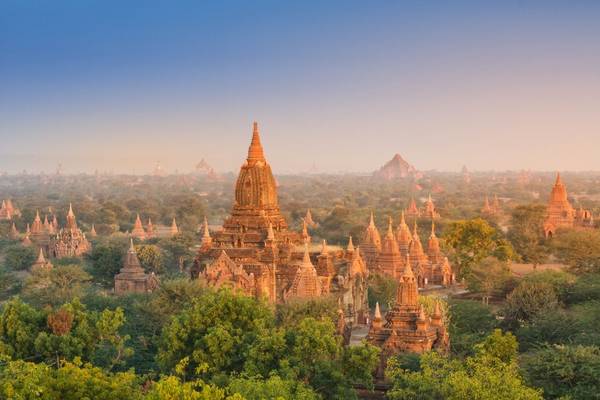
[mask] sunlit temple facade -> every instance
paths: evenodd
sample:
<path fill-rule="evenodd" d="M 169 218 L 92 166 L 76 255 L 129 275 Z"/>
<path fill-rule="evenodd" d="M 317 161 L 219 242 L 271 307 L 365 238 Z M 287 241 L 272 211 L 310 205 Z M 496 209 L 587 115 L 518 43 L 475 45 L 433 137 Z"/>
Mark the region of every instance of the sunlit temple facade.
<path fill-rule="evenodd" d="M 262 146 L 257 123 L 254 123 L 251 143 L 249 147 L 247 159 L 242 166 L 236 183 L 234 204 L 230 216 L 224 221 L 222 229 L 211 236 L 205 220 L 202 242 L 191 272 L 192 279 L 202 279 L 214 287 L 229 286 L 242 291 L 249 295 L 267 299 L 271 302 L 288 302 L 297 299 L 308 299 L 331 295 L 337 297 L 342 303 L 345 315 L 364 323 L 368 314 L 366 298 L 366 280 L 368 272 L 359 249 L 350 248 L 346 250 L 329 249 L 325 242 L 320 246 L 312 244 L 308 229 L 312 218 L 305 218 L 301 232 L 292 231 L 280 211 L 276 183 Z"/>
<path fill-rule="evenodd" d="M 431 285 L 451 286 L 455 281 L 455 276 L 447 257 L 443 253 L 440 247 L 440 243 L 435 231 L 435 224 L 432 219 L 431 232 L 429 236 L 426 250 L 422 244 L 415 221 L 412 232 L 406 222 L 404 212 L 402 212 L 399 225 L 394 229 L 392 219 L 389 219 L 388 226 L 386 233 L 382 239 L 372 214 L 368 225 L 364 233 L 361 243 L 361 248 L 364 252 L 368 270 L 373 273 L 399 279 L 407 265 L 414 271 L 419 288 Z"/>
<path fill-rule="evenodd" d="M 551 192 L 546 211 L 546 218 L 543 225 L 544 233 L 546 237 L 553 237 L 560 228 L 571 228 L 577 226 L 583 227 L 588 226 L 593 226 L 594 222 L 593 217 L 591 212 L 580 207 L 577 209 L 573 208 L 568 199 L 567 191 L 559 173 L 557 173 L 556 180 Z"/>

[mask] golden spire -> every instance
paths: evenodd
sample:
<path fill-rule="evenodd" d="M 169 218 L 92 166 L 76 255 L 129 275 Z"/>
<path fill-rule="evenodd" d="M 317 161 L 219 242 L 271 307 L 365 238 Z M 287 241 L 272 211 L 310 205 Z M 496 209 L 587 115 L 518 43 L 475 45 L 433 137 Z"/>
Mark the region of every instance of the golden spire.
<path fill-rule="evenodd" d="M 310 260 L 310 257 L 308 248 L 308 244 L 305 244 L 303 259 L 303 264 L 306 265 L 311 264 L 312 267 L 312 264 Z"/>
<path fill-rule="evenodd" d="M 394 238 L 393 228 L 393 224 L 392 219 L 393 218 L 389 217 L 388 226 L 387 236 L 390 238 Z"/>
<path fill-rule="evenodd" d="M 327 243 L 325 239 L 323 239 L 322 244 L 321 255 L 327 255 L 328 253 Z"/>
<path fill-rule="evenodd" d="M 435 224 L 433 219 L 432 218 L 431 233 L 430 237 L 432 238 L 435 238 L 436 237 L 435 230 Z"/>
<path fill-rule="evenodd" d="M 133 238 L 130 238 L 130 246 L 128 252 L 131 253 L 135 253 L 135 249 L 133 241 Z"/>
<path fill-rule="evenodd" d="M 46 264 L 46 260 L 44 255 L 42 247 L 40 247 L 38 257 L 35 263 L 37 265 L 44 265 Z"/>
<path fill-rule="evenodd" d="M 349 239 L 347 249 L 348 252 L 354 252 L 354 247 L 353 243 L 352 236 L 349 236 Z"/>
<path fill-rule="evenodd" d="M 267 234 L 267 239 L 270 240 L 275 240 L 275 237 L 273 227 L 271 222 L 269 222 Z"/>
<path fill-rule="evenodd" d="M 203 230 L 203 238 L 210 238 L 210 236 L 208 224 L 207 218 L 205 215 L 204 219 Z"/>
<path fill-rule="evenodd" d="M 560 173 L 561 172 L 557 172 L 556 177 L 555 185 L 557 185 L 557 186 L 562 184 Z"/>
<path fill-rule="evenodd" d="M 172 220 L 172 224 L 170 230 L 170 234 L 173 236 L 179 233 L 179 230 L 177 225 L 176 220 L 174 217 Z"/>
<path fill-rule="evenodd" d="M 374 319 L 380 319 L 382 318 L 380 310 L 380 307 L 378 302 L 376 302 L 375 312 L 374 315 Z"/>
<path fill-rule="evenodd" d="M 72 203 L 70 203 L 69 206 L 68 217 L 75 217 L 72 207 Z"/>
<path fill-rule="evenodd" d="M 369 228 L 370 228 L 374 229 L 375 228 L 374 217 L 373 212 L 371 212 L 370 217 Z"/>
<path fill-rule="evenodd" d="M 260 139 L 259 131 L 257 122 L 253 122 L 253 131 L 251 143 L 249 147 L 248 154 L 248 159 L 247 157 L 248 162 L 255 161 L 265 161 L 264 153 Z"/>
<path fill-rule="evenodd" d="M 401 219 L 400 224 L 402 225 L 406 225 L 404 211 L 403 209 L 401 212 Z"/>

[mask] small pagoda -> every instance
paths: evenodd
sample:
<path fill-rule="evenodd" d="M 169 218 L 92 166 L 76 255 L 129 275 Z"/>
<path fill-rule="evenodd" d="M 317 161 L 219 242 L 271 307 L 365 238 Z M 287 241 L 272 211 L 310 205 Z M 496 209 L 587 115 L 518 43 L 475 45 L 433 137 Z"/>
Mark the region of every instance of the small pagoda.
<path fill-rule="evenodd" d="M 115 277 L 115 294 L 120 295 L 130 293 L 145 293 L 150 292 L 157 288 L 159 282 L 154 273 L 147 274 L 142 267 L 139 260 L 133 243 L 133 239 L 130 239 L 130 246 L 127 252 L 123 266 L 120 271 Z"/>

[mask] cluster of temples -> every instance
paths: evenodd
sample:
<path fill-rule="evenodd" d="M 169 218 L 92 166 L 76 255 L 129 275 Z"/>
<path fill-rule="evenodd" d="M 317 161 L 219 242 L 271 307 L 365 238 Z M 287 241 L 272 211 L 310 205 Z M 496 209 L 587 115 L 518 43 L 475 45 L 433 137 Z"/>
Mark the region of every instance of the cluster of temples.
<path fill-rule="evenodd" d="M 417 279 L 409 263 L 400 276 L 395 305 L 386 314 L 383 319 L 377 303 L 375 313 L 367 338 L 368 342 L 381 348 L 381 361 L 377 373 L 378 378 L 383 378 L 384 373 L 388 358 L 393 355 L 403 352 L 422 353 L 434 349 L 444 352 L 449 349 L 449 334 L 439 305 L 436 301 L 432 314 L 428 315 L 418 300 Z"/>
<path fill-rule="evenodd" d="M 257 123 L 254 123 L 252 137 L 247 158 L 240 170 L 235 189 L 235 199 L 231 215 L 224 221 L 223 229 L 211 235 L 205 220 L 202 242 L 191 272 L 192 279 L 202 279 L 213 287 L 228 286 L 240 290 L 249 295 L 267 299 L 271 302 L 288 302 L 297 299 L 307 299 L 330 295 L 338 297 L 347 319 L 365 324 L 368 315 L 367 298 L 367 280 L 368 271 L 360 249 L 350 244 L 346 250 L 329 248 L 326 243 L 313 244 L 307 229 L 313 218 L 304 219 L 302 232 L 291 231 L 280 211 L 275 180 L 264 154 Z"/>
<path fill-rule="evenodd" d="M 499 214 L 501 212 L 501 208 L 497 195 L 493 195 L 495 196 L 491 202 L 486 194 L 484 201 L 484 204 L 481 210 L 481 214 L 487 216 L 491 216 Z"/>
<path fill-rule="evenodd" d="M 408 218 L 415 218 L 425 217 L 431 219 L 435 219 L 440 217 L 440 216 L 436 209 L 431 195 L 429 195 L 423 206 L 420 209 L 417 205 L 416 201 L 412 198 L 408 206 L 404 211 Z"/>
<path fill-rule="evenodd" d="M 139 214 L 137 214 L 135 222 L 130 234 L 131 237 L 140 240 L 145 240 L 157 237 L 166 235 L 173 236 L 179 234 L 179 229 L 175 218 L 172 219 L 171 225 L 168 229 L 168 233 L 163 232 L 164 230 L 159 231 L 159 228 L 156 228 L 152 222 L 151 218 L 149 217 L 145 229 L 143 225 Z"/>
<path fill-rule="evenodd" d="M 27 246 L 35 246 L 41 249 L 43 253 L 53 258 L 72 257 L 78 257 L 90 251 L 92 246 L 87 239 L 85 233 L 78 227 L 76 217 L 70 204 L 66 219 L 66 225 L 60 228 L 55 214 L 50 222 L 47 215 L 45 215 L 43 222 L 38 211 L 32 223 L 27 225 L 27 229 L 21 242 Z M 20 235 L 13 223 L 9 236 L 13 239 L 17 239 Z"/>
<path fill-rule="evenodd" d="M 361 247 L 367 267 L 370 272 L 387 276 L 398 280 L 408 266 L 415 272 L 419 287 L 424 287 L 431 284 L 449 286 L 455 282 L 455 276 L 447 257 L 441 252 L 440 243 L 435 232 L 435 224 L 432 219 L 430 236 L 425 250 L 421 242 L 417 227 L 416 220 L 413 226 L 412 233 L 405 220 L 404 212 L 402 212 L 399 225 L 394 229 L 392 219 L 389 219 L 387 232 L 382 239 L 372 214 L 361 243 Z"/>
<path fill-rule="evenodd" d="M 563 228 L 571 228 L 576 226 L 585 227 L 594 225 L 593 216 L 591 212 L 581 207 L 576 209 L 569 203 L 566 187 L 562 181 L 559 173 L 557 173 L 556 180 L 551 192 L 546 211 L 546 218 L 543 227 L 546 237 L 551 237 L 556 234 L 557 230 Z"/>

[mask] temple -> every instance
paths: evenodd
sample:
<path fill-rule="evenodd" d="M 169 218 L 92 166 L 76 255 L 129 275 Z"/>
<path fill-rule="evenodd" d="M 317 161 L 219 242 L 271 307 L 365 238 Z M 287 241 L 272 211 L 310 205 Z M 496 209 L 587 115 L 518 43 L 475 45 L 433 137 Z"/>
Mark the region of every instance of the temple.
<path fill-rule="evenodd" d="M 132 229 L 131 233 L 131 237 L 141 240 L 145 240 L 147 236 L 146 237 L 146 232 L 143 227 L 139 214 L 137 214 L 133 229 Z"/>
<path fill-rule="evenodd" d="M 125 257 L 124 263 L 119 273 L 115 277 L 115 293 L 116 295 L 131 293 L 145 293 L 150 292 L 158 287 L 158 279 L 154 273 L 146 274 L 140 263 L 132 239 L 130 241 L 130 246 Z"/>
<path fill-rule="evenodd" d="M 484 200 L 484 204 L 481 210 L 481 214 L 485 216 L 493 216 L 499 214 L 501 211 L 501 209 L 497 195 L 494 195 L 494 198 L 492 202 L 490 202 L 488 196 L 486 195 Z"/>
<path fill-rule="evenodd" d="M 556 180 L 551 192 L 546 211 L 546 218 L 543 225 L 544 233 L 546 237 L 551 237 L 555 235 L 558 229 L 565 228 L 571 228 L 575 226 L 589 226 L 593 225 L 593 218 L 591 212 L 582 208 L 575 210 L 572 206 L 568 199 L 566 187 L 562 182 L 559 172 L 557 173 Z"/>
<path fill-rule="evenodd" d="M 381 362 L 377 374 L 382 378 L 388 358 L 401 352 L 422 353 L 434 349 L 446 352 L 449 346 L 449 336 L 438 302 L 431 316 L 427 314 L 418 300 L 419 296 L 416 277 L 409 264 L 404 270 L 399 278 L 399 285 L 397 290 L 396 303 L 387 313 L 384 320 L 381 315 L 378 303 L 376 306 L 375 313 L 367 339 L 368 342 L 381 348 Z"/>
<path fill-rule="evenodd" d="M 389 220 L 387 232 L 382 242 L 372 214 L 361 244 L 361 249 L 366 253 L 365 258 L 369 271 L 396 279 L 400 277 L 405 267 L 409 264 L 417 277 L 418 287 L 425 287 L 431 285 L 449 286 L 455 283 L 455 277 L 448 259 L 441 251 L 440 244 L 435 232 L 435 224 L 432 219 L 431 232 L 427 244 L 427 250 L 424 249 L 415 224 L 412 233 L 405 220 L 404 212 L 402 212 L 399 226 L 394 230 L 391 218 Z"/>
<path fill-rule="evenodd" d="M 60 229 L 53 240 L 51 241 L 49 254 L 55 258 L 70 257 L 78 257 L 90 251 L 91 249 L 91 245 L 82 231 L 77 225 L 76 218 L 71 205 L 70 204 L 67 216 L 67 222 L 65 227 Z"/>
<path fill-rule="evenodd" d="M 269 164 L 265 158 L 257 123 L 254 122 L 251 141 L 246 160 L 242 166 L 236 183 L 234 203 L 230 216 L 224 221 L 222 229 L 211 236 L 205 219 L 200 248 L 191 271 L 191 279 L 203 279 L 210 287 L 228 286 L 255 297 L 264 298 L 274 303 L 332 295 L 340 299 L 345 310 L 345 314 L 349 321 L 365 321 L 368 314 L 366 299 L 366 265 L 358 251 L 344 251 L 340 249 L 329 249 L 326 243 L 316 247 L 312 244 L 309 229 L 312 218 L 309 212 L 302 222 L 300 232 L 291 231 L 279 208 L 276 183 Z"/>
<path fill-rule="evenodd" d="M 13 202 L 9 199 L 5 199 L 7 200 L 3 200 L 0 209 L 0 221 L 5 220 L 11 220 L 15 217 L 20 217 L 21 213 L 19 209 L 14 207 Z"/>
<path fill-rule="evenodd" d="M 43 249 L 41 248 L 40 247 L 37 259 L 31 267 L 31 270 L 38 270 L 43 269 L 47 270 L 52 269 L 53 266 L 52 263 L 45 258 Z"/>

